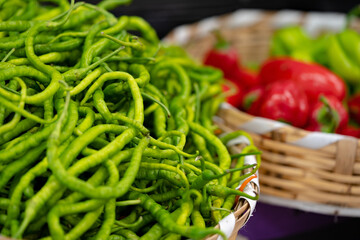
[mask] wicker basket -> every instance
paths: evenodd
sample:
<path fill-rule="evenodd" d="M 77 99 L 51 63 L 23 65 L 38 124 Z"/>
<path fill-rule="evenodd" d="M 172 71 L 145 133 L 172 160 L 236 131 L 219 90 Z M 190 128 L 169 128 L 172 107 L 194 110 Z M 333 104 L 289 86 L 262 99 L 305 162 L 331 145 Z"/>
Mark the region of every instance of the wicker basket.
<path fill-rule="evenodd" d="M 218 113 L 217 123 L 223 128 L 238 129 L 243 129 L 249 132 L 253 138 L 255 145 L 263 151 L 260 171 L 261 201 L 284 206 L 325 214 L 345 216 L 360 216 L 360 148 L 358 139 L 335 134 L 329 134 L 310 132 L 274 121 L 252 116 L 224 104 Z M 220 30 L 221 34 L 235 46 L 241 56 L 242 62 L 247 63 L 255 62 L 260 63 L 268 57 L 270 40 L 274 31 L 278 28 L 291 24 L 301 24 L 312 36 L 324 31 L 331 31 L 336 32 L 342 29 L 345 23 L 345 18 L 344 14 L 289 11 L 270 12 L 255 10 L 241 10 L 231 14 L 207 19 L 195 24 L 177 27 L 163 41 L 182 45 L 192 57 L 201 61 L 205 53 L 213 46 L 215 39 L 211 31 L 215 29 Z M 357 21 L 352 23 L 352 28 L 359 30 L 360 23 Z"/>

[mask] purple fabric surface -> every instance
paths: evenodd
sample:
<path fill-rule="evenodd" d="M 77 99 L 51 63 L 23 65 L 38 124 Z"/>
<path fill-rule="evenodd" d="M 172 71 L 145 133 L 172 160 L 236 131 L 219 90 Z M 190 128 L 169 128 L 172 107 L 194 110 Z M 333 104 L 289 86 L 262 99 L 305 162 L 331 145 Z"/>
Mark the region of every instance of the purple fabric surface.
<path fill-rule="evenodd" d="M 342 218 L 337 218 L 333 216 L 317 214 L 293 209 L 280 207 L 258 202 L 253 215 L 246 224 L 239 232 L 241 235 L 246 237 L 251 240 L 270 239 L 277 239 L 310 231 L 334 224 L 344 219 Z"/>

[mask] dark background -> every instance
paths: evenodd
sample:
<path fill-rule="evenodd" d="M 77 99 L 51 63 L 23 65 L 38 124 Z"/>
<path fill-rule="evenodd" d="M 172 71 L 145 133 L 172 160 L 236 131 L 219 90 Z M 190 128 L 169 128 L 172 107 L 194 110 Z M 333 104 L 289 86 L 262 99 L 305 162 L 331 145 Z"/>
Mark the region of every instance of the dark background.
<path fill-rule="evenodd" d="M 333 0 L 329 1 L 323 0 L 265 0 L 133 0 L 132 4 L 128 6 L 118 8 L 115 12 L 118 15 L 122 14 L 131 15 L 137 15 L 146 18 L 157 31 L 160 37 L 164 37 L 172 29 L 178 25 L 195 22 L 207 17 L 229 13 L 239 9 L 259 9 L 274 10 L 289 9 L 305 11 L 325 11 L 346 13 L 359 2 L 352 0 Z M 89 1 L 93 2 L 97 1 Z"/>

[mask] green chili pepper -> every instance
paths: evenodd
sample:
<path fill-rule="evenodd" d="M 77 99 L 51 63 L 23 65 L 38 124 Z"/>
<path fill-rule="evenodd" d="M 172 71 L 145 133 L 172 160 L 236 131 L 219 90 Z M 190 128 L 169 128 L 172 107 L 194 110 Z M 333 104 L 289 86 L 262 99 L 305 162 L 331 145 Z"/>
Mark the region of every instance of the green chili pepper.
<path fill-rule="evenodd" d="M 141 204 L 144 208 L 150 212 L 156 220 L 158 220 L 161 225 L 168 230 L 193 239 L 200 239 L 207 236 L 211 234 L 217 234 L 221 235 L 225 239 L 227 239 L 226 235 L 218 229 L 211 228 L 207 228 L 189 227 L 181 225 L 177 225 L 172 219 L 170 213 L 165 210 L 159 205 L 155 202 L 149 197 L 143 194 L 135 193 L 130 193 L 129 199 L 140 199 L 142 203 Z"/>

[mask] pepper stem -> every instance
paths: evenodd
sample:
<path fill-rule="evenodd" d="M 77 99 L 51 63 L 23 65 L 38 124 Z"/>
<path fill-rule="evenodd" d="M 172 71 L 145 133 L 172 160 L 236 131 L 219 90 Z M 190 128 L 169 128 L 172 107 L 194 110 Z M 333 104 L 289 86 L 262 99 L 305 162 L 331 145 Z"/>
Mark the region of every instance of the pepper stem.
<path fill-rule="evenodd" d="M 219 30 L 214 30 L 213 33 L 214 34 L 216 38 L 216 42 L 215 47 L 217 49 L 225 49 L 229 47 L 229 44 L 222 35 Z"/>
<path fill-rule="evenodd" d="M 326 97 L 322 95 L 320 96 L 320 100 L 324 105 L 325 109 L 322 111 L 320 113 L 318 118 L 319 122 L 323 124 L 322 129 L 321 127 L 322 132 L 325 132 L 330 133 L 335 132 L 335 130 L 339 124 L 340 121 L 337 113 L 329 103 Z"/>

